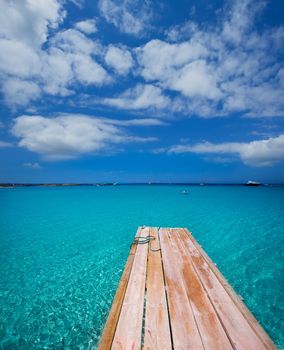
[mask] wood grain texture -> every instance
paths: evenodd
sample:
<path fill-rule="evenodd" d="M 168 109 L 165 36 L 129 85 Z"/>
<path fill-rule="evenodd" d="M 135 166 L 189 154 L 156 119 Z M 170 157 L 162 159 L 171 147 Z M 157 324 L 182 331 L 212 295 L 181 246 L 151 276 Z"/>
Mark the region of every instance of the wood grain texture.
<path fill-rule="evenodd" d="M 109 315 L 104 328 L 98 347 L 98 350 L 109 350 L 111 347 L 115 332 L 123 302 L 125 293 L 127 286 L 132 267 L 137 247 L 137 245 L 131 245 L 130 252 L 120 281 L 110 310 Z M 141 228 L 139 227 L 136 233 L 135 237 L 139 237 L 141 232 Z"/>
<path fill-rule="evenodd" d="M 194 266 L 207 293 L 229 338 L 235 349 L 242 350 L 267 350 L 267 348 L 254 331 L 232 299 L 211 269 L 209 265 L 202 256 L 188 236 L 185 231 L 181 230 L 179 234 L 193 262 Z"/>
<path fill-rule="evenodd" d="M 265 345 L 267 349 L 272 350 L 277 350 L 277 348 L 271 339 L 262 327 L 234 290 L 211 259 L 193 237 L 191 233 L 186 229 L 184 229 L 190 239 L 196 248 L 208 264 L 220 283 L 222 285 L 238 308 L 242 313 L 247 320 L 250 325 L 254 330 L 257 335 Z"/>
<path fill-rule="evenodd" d="M 160 251 L 152 251 L 160 248 L 158 233 L 158 228 L 150 228 L 150 235 L 156 238 L 151 243 L 151 248 L 148 253 L 148 262 L 146 290 L 147 290 L 146 301 L 145 335 L 144 344 L 144 349 L 151 350 L 157 349 L 170 350 L 172 349 L 167 303 L 164 282 L 164 277 Z"/>
<path fill-rule="evenodd" d="M 224 278 L 218 269 L 192 236 L 186 229 L 152 228 L 138 228 L 136 236 L 145 236 L 152 235 L 157 239 L 150 243 L 153 250 L 161 247 L 161 251 L 151 251 L 148 244 L 132 245 L 129 256 L 114 299 L 99 345 L 98 350 L 122 349 L 127 350 L 169 350 L 173 349 L 194 350 L 271 350 L 277 349 L 269 337 Z M 144 332 L 144 342 L 142 345 L 142 332 Z M 145 321 L 143 330 L 143 316 L 145 316 Z"/>
<path fill-rule="evenodd" d="M 146 273 L 147 264 L 148 244 L 138 244 L 137 247 L 129 280 L 125 294 L 124 299 L 111 349 L 115 350 L 119 349 L 128 350 L 128 349 L 135 350 L 141 349 L 142 321 L 143 317 L 144 297 L 145 293 Z M 148 236 L 149 232 L 149 228 L 142 228 L 141 231 L 140 236 Z"/>
<path fill-rule="evenodd" d="M 174 349 L 183 350 L 204 350 L 204 349 L 194 317 L 187 295 L 186 290 L 181 273 L 176 263 L 177 255 L 178 253 L 176 247 L 172 244 L 168 229 L 160 229 L 159 234 L 162 251 L 162 255 L 168 299 L 170 319 L 171 325 Z"/>
<path fill-rule="evenodd" d="M 191 305 L 196 322 L 198 326 L 203 345 L 206 350 L 218 349 L 222 350 L 226 349 L 229 350 L 233 348 L 222 325 L 219 320 L 214 308 L 196 273 L 192 264 L 191 258 L 183 244 L 182 239 L 180 239 L 179 234 L 180 229 L 175 230 L 170 230 L 172 241 L 176 244 L 176 248 L 179 253 L 177 257 L 177 265 L 182 274 L 184 283 L 186 287 L 187 296 Z"/>

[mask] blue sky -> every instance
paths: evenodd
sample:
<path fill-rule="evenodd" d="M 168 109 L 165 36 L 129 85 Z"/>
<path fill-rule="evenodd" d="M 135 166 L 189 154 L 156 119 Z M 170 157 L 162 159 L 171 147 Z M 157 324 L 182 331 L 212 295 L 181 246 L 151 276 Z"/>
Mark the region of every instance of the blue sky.
<path fill-rule="evenodd" d="M 284 3 L 280 0 L 197 1 L 105 0 L 0 0 L 0 75 L 1 91 L 0 122 L 0 182 L 86 182 L 105 181 L 138 182 L 158 181 L 165 182 L 243 182 L 251 179 L 263 182 L 284 182 Z"/>

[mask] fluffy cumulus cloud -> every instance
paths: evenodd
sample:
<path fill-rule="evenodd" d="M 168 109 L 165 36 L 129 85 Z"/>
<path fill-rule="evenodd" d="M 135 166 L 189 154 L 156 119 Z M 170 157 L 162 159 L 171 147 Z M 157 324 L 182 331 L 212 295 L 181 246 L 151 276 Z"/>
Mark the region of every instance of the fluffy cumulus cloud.
<path fill-rule="evenodd" d="M 96 21 L 94 19 L 90 19 L 88 20 L 80 21 L 76 23 L 75 28 L 81 31 L 86 34 L 92 34 L 97 32 L 97 28 Z"/>
<path fill-rule="evenodd" d="M 114 151 L 114 146 L 137 142 L 150 142 L 155 140 L 155 138 L 134 136 L 129 134 L 126 129 L 129 126 L 140 126 L 147 125 L 147 118 L 142 122 L 136 120 L 116 121 L 111 119 L 90 117 L 85 115 L 71 115 L 66 114 L 51 118 L 40 116 L 30 116 L 24 115 L 16 118 L 12 129 L 12 134 L 20 139 L 19 146 L 39 154 L 46 160 L 55 160 L 72 159 L 84 154 L 100 154 L 107 151 Z M 153 126 L 153 120 L 149 119 L 149 123 Z"/>
<path fill-rule="evenodd" d="M 95 54 L 99 54 L 100 47 L 97 42 L 90 39 L 78 30 L 74 29 L 68 29 L 63 31 L 58 32 L 55 36 L 51 41 L 51 47 L 56 47 L 60 49 L 66 53 L 79 53 L 87 55 Z"/>
<path fill-rule="evenodd" d="M 58 25 L 64 19 L 65 13 L 62 8 L 60 0 L 14 0 L 8 1 L 4 0 L 0 0 L 0 21 L 1 23 L 0 36 L 18 43 L 21 42 L 33 47 L 40 47 L 47 39 L 48 33 L 48 29 L 51 28 L 55 29 Z"/>
<path fill-rule="evenodd" d="M 93 33 L 96 29 L 95 20 L 88 20 L 76 23 L 75 29 L 58 30 L 49 37 L 50 32 L 55 30 L 64 19 L 65 13 L 59 0 L 25 0 L 21 1 L 17 0 L 5 1 L 0 0 L 0 18 L 1 22 L 0 35 L 0 72 L 1 90 L 7 104 L 12 107 L 24 106 L 37 99 L 43 93 L 59 96 L 71 95 L 76 88 L 76 84 L 87 86 L 100 86 L 104 84 L 108 84 L 111 80 L 107 72 L 98 61 L 101 55 L 101 45 L 96 41 L 90 39 L 85 34 Z"/>
<path fill-rule="evenodd" d="M 106 52 L 105 59 L 106 63 L 116 71 L 117 73 L 122 75 L 127 74 L 130 69 L 133 65 L 133 61 L 131 53 L 127 50 L 128 49 L 117 47 L 113 45 L 109 46 Z"/>
<path fill-rule="evenodd" d="M 96 60 L 100 54 L 100 44 L 87 38 L 84 34 L 74 29 L 67 29 L 56 34 L 51 43 L 52 44 L 47 54 L 45 54 L 46 64 L 44 64 L 44 72 L 43 77 L 45 81 L 45 89 L 52 94 L 53 89 L 56 94 L 62 92 L 64 96 L 68 90 L 68 87 L 77 82 L 83 85 L 92 85 L 99 86 L 110 82 L 110 77 L 104 68 Z M 50 84 L 52 87 L 50 90 Z"/>
<path fill-rule="evenodd" d="M 136 50 L 141 75 L 147 82 L 157 84 L 165 90 L 170 90 L 180 94 L 180 110 L 187 114 L 209 117 L 219 115 L 227 115 L 231 113 L 238 112 L 248 116 L 284 116 L 283 64 L 281 64 L 281 54 L 284 48 L 284 26 L 258 32 L 253 25 L 256 17 L 264 6 L 263 2 L 257 2 L 253 0 L 233 1 L 230 9 L 214 27 L 210 25 L 201 27 L 196 23 L 186 23 L 182 26 L 174 27 L 167 31 L 167 40 L 152 40 Z"/>
<path fill-rule="evenodd" d="M 225 116 L 237 113 L 249 117 L 284 117 L 284 71 L 283 64 L 284 26 L 260 29 L 255 24 L 255 20 L 265 6 L 264 1 L 248 0 L 236 0 L 226 4 L 226 8 L 217 13 L 216 23 L 200 25 L 191 21 L 169 28 L 159 35 L 160 39 L 153 38 L 141 46 L 129 48 L 120 43 L 104 45 L 99 40 L 101 33 L 97 32 L 96 19 L 88 19 L 77 22 L 70 28 L 61 26 L 67 14 L 63 7 L 66 2 L 59 0 L 0 0 L 0 84 L 0 88 L 6 103 L 11 107 L 28 106 L 45 94 L 55 97 L 74 96 L 84 88 L 84 94 L 80 100 L 88 96 L 92 106 L 105 104 L 120 109 L 144 110 L 148 108 L 160 114 L 177 114 L 206 117 Z M 151 27 L 150 22 L 153 18 L 151 1 L 131 0 L 99 0 L 98 5 L 100 14 L 108 23 L 118 28 L 121 32 L 141 36 Z M 116 87 L 114 97 L 97 98 L 93 96 L 109 90 L 101 90 L 101 86 Z M 131 86 L 136 85 L 135 89 L 125 85 L 127 76 L 131 72 Z M 84 0 L 69 0 L 81 7 Z"/>
<path fill-rule="evenodd" d="M 47 94 L 64 96 L 69 95 L 73 93 L 70 86 L 74 78 L 71 55 L 67 56 L 65 52 L 58 48 L 54 47 L 50 49 L 48 54 L 42 55 L 43 68 L 42 69 L 42 75 L 43 89 Z"/>
<path fill-rule="evenodd" d="M 31 78 L 36 76 L 40 71 L 40 59 L 36 51 L 31 47 L 25 44 L 24 42 L 16 41 L 4 38 L 0 38 L 0 47 L 1 51 L 0 60 L 0 69 L 1 75 L 11 76 L 15 76 L 19 78 Z"/>
<path fill-rule="evenodd" d="M 13 106 L 17 105 L 26 104 L 40 95 L 40 89 L 37 82 L 32 82 L 31 79 L 35 79 L 41 73 L 41 61 L 39 53 L 41 46 L 46 42 L 49 30 L 57 28 L 58 24 L 63 21 L 65 14 L 58 0 L 23 0 L 25 1 L 16 0 L 10 1 L 0 0 L 0 20 L 1 24 L 0 31 L 0 73 L 1 89 L 6 103 Z"/>
<path fill-rule="evenodd" d="M 150 84 L 138 84 L 136 87 L 128 89 L 123 93 L 116 97 L 112 98 L 106 98 L 101 101 L 101 103 L 107 105 L 125 109 L 141 110 L 146 109 L 163 109 L 170 105 L 170 99 L 164 95 L 161 88 Z"/>
<path fill-rule="evenodd" d="M 101 14 L 105 19 L 108 22 L 112 24 L 120 30 L 120 31 L 128 34 L 140 36 L 146 31 L 152 17 L 152 13 L 151 8 L 148 1 L 138 0 L 124 0 L 120 1 L 116 0 L 99 0 L 98 6 Z"/>
<path fill-rule="evenodd" d="M 141 75 L 147 80 L 153 80 L 164 81 L 167 86 L 170 82 L 170 79 L 178 70 L 184 68 L 188 63 L 207 57 L 208 52 L 207 48 L 200 43 L 193 41 L 178 43 L 170 43 L 160 40 L 155 39 L 150 41 L 142 47 L 135 49 L 141 66 Z"/>
<path fill-rule="evenodd" d="M 263 167 L 266 166 L 271 166 L 277 162 L 284 160 L 284 136 L 283 134 L 277 137 L 261 140 L 257 140 L 245 143 L 232 142 L 216 144 L 205 142 L 194 145 L 178 145 L 170 147 L 166 152 L 174 154 L 192 153 L 204 155 L 231 155 L 239 157 L 246 165 Z"/>
<path fill-rule="evenodd" d="M 5 99 L 8 104 L 12 104 L 14 106 L 18 106 L 25 105 L 29 102 L 36 99 L 40 96 L 40 89 L 38 85 L 31 81 L 28 81 L 15 78 L 11 78 L 6 80 L 3 84 L 2 88 L 4 93 Z"/>

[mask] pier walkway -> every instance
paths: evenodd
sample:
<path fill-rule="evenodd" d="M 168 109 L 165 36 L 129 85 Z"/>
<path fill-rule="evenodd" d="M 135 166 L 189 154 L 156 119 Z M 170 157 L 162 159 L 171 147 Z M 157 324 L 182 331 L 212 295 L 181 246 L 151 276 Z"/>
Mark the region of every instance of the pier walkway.
<path fill-rule="evenodd" d="M 138 229 L 136 237 L 145 237 L 152 236 L 156 238 L 145 244 L 133 244 L 110 311 L 99 345 L 99 350 L 119 349 L 132 350 L 149 349 L 170 350 L 174 349 L 195 350 L 261 350 L 276 349 L 275 345 L 237 295 L 233 290 L 214 264 L 189 232 L 182 228 L 159 228 L 143 227 Z"/>

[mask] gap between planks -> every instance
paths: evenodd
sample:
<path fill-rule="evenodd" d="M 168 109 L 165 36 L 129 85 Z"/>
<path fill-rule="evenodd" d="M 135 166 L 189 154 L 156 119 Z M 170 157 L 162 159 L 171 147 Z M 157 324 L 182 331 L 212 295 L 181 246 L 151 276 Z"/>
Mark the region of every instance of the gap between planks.
<path fill-rule="evenodd" d="M 211 260 L 186 229 L 146 228 L 139 228 L 136 235 L 144 236 L 149 234 L 155 236 L 156 240 L 151 242 L 152 249 L 156 249 L 160 243 L 161 251 L 153 252 L 149 249 L 150 245 L 132 245 L 130 252 L 99 346 L 99 350 L 138 349 L 146 349 L 190 349 L 197 350 L 234 349 L 247 350 L 276 349 L 275 345 L 231 287 Z M 138 285 L 138 296 L 134 293 Z"/>
<path fill-rule="evenodd" d="M 228 295 L 238 310 L 243 316 L 256 335 L 260 340 L 267 350 L 268 349 L 273 350 L 277 350 L 277 348 L 268 335 L 244 303 L 236 293 L 208 255 L 205 252 L 187 229 L 183 229 L 183 230 L 189 238 L 192 244 L 202 257 L 208 266 Z"/>

